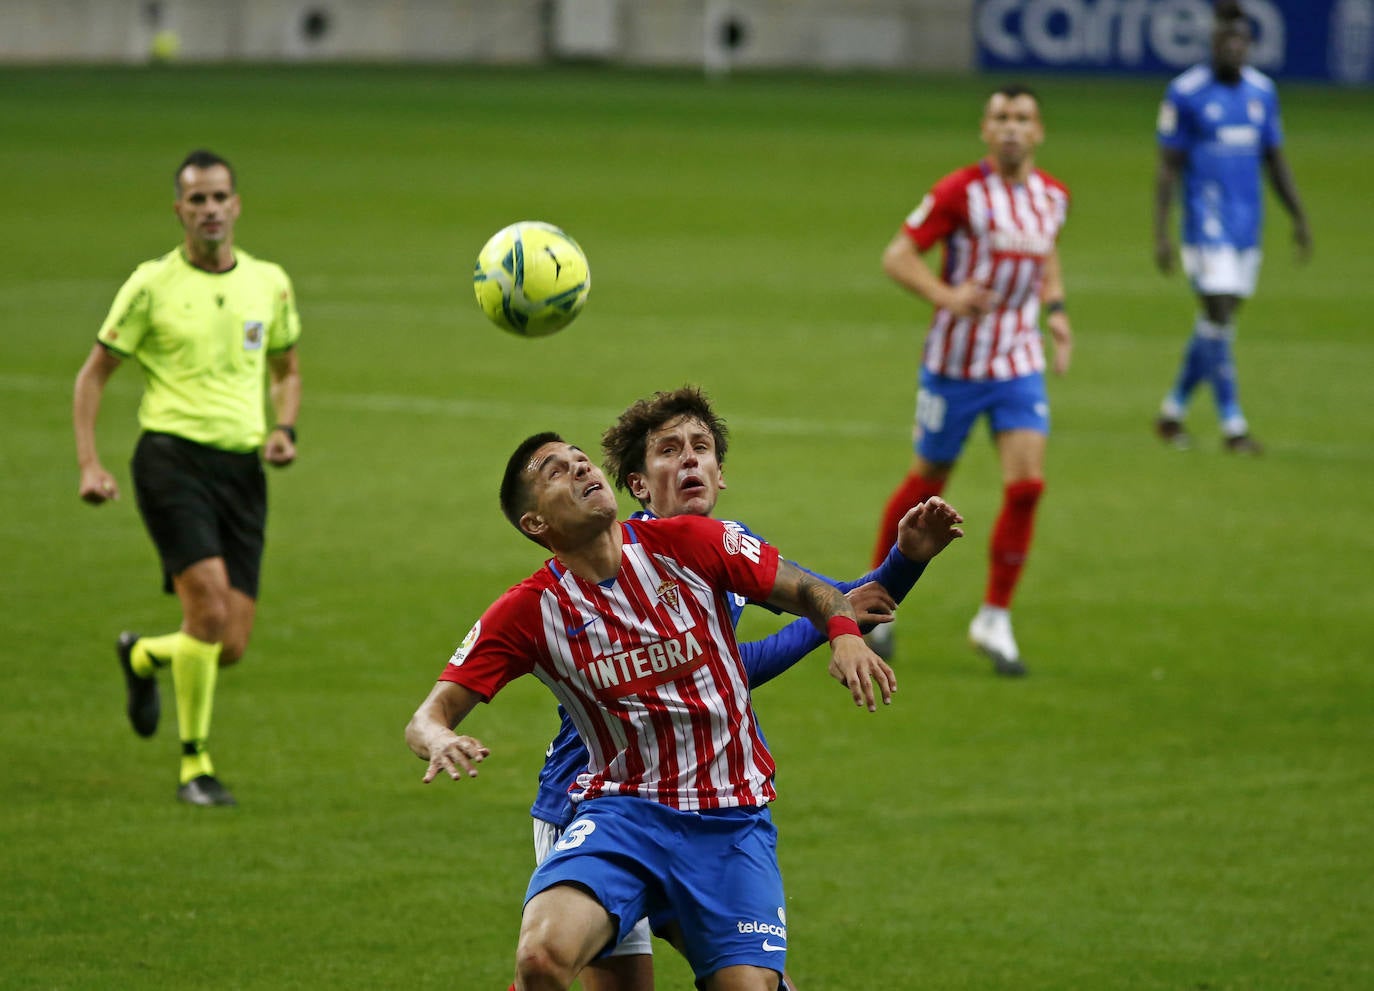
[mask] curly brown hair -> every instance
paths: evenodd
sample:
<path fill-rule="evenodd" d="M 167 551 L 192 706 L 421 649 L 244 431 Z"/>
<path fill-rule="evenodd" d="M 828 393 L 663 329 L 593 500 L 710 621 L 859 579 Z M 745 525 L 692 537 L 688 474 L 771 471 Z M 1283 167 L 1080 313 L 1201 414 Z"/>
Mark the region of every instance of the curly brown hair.
<path fill-rule="evenodd" d="M 603 468 L 619 490 L 629 491 L 628 476 L 633 473 L 644 473 L 646 464 L 647 441 L 650 434 L 679 417 L 689 417 L 700 421 L 711 433 L 715 442 L 717 462 L 723 466 L 728 445 L 728 429 L 724 420 L 714 410 L 708 397 L 696 386 L 684 386 L 672 391 L 660 391 L 636 401 L 622 413 L 602 437 Z"/>

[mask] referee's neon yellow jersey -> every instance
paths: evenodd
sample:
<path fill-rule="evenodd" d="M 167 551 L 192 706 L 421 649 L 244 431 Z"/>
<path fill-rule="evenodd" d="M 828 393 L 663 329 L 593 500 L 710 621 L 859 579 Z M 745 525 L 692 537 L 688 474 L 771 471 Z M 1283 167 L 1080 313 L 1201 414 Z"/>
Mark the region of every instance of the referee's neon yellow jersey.
<path fill-rule="evenodd" d="M 180 248 L 138 266 L 119 291 L 96 339 L 120 357 L 136 359 L 144 371 L 145 389 L 139 410 L 139 424 L 144 430 L 169 433 L 222 450 L 244 452 L 258 449 L 266 435 L 265 402 L 267 355 L 291 349 L 301 333 L 291 281 L 281 267 L 234 248 L 235 266 L 224 273 L 211 273 L 190 265 Z"/>

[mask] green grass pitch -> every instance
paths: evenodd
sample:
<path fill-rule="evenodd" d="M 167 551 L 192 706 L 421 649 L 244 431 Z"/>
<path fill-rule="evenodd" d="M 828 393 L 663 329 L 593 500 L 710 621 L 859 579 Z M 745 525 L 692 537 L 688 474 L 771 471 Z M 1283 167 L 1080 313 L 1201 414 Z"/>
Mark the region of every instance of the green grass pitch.
<path fill-rule="evenodd" d="M 934 178 L 980 155 L 977 122 L 986 81 L 851 75 L 728 78 L 604 71 L 191 67 L 155 70 L 0 71 L 0 327 L 3 673 L 0 701 L 0 988 L 499 989 L 509 981 L 521 898 L 532 860 L 527 811 L 554 710 L 538 683 L 518 683 L 469 722 L 494 751 L 478 781 L 422 787 L 401 728 L 480 609 L 539 561 L 498 515 L 495 488 L 506 453 L 526 434 L 551 427 L 588 447 L 630 399 L 692 381 L 709 390 L 734 428 L 721 512 L 748 521 L 795 559 L 843 578 L 865 571 L 877 513 L 906 466 L 918 342 L 928 312 L 881 276 L 881 248 Z M 756 697 L 780 766 L 777 817 L 789 899 L 790 969 L 806 990 L 867 988 L 1222 991 L 1374 987 L 1374 570 L 1374 452 L 1368 175 L 1374 156 L 1374 94 L 1285 86 L 1288 154 L 1311 215 L 1317 254 L 1309 268 L 1294 265 L 1283 211 L 1271 202 L 1260 293 L 1241 313 L 1238 357 L 1246 412 L 1270 451 L 1258 461 L 1222 455 L 1209 396 L 1194 405 L 1195 451 L 1163 450 L 1148 429 L 1193 320 L 1188 289 L 1150 264 L 1154 109 L 1164 81 L 1040 80 L 1048 138 L 1039 158 L 1076 196 L 1061 248 L 1078 346 L 1071 375 L 1051 382 L 1054 430 L 1036 544 L 1015 608 L 1030 679 L 999 682 L 963 639 L 980 593 L 998 486 L 991 447 L 978 439 L 946 494 L 966 514 L 968 536 L 933 566 L 901 611 L 898 702 L 875 716 L 853 710 L 816 657 Z M 170 173 L 185 151 L 204 144 L 236 162 L 244 202 L 238 242 L 293 273 L 305 323 L 300 462 L 272 478 L 272 516 L 257 634 L 245 663 L 222 674 L 213 737 L 217 766 L 242 803 L 222 813 L 177 806 L 172 716 L 151 743 L 129 732 L 111 642 L 121 628 L 164 633 L 176 623 L 130 497 L 96 511 L 79 503 L 69 417 L 71 382 L 118 285 L 136 263 L 177 244 Z M 490 232 L 519 218 L 564 225 L 589 253 L 594 287 L 579 320 L 554 339 L 519 341 L 484 322 L 468 288 L 473 257 Z M 112 380 L 101 419 L 102 454 L 126 485 L 139 373 L 128 367 Z M 662 950 L 659 987 L 690 987 L 685 966 Z"/>

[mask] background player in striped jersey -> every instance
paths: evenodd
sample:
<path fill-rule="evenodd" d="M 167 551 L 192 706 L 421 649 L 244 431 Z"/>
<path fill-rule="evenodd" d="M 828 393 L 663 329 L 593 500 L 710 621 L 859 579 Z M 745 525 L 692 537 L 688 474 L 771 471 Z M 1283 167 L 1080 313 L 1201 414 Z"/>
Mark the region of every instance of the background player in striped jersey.
<path fill-rule="evenodd" d="M 618 523 L 616 500 L 604 475 L 581 450 L 546 432 L 526 439 L 508 461 L 501 488 L 503 512 L 522 533 L 555 553 L 534 575 L 500 597 L 473 627 L 406 728 L 407 743 L 427 763 L 425 782 L 443 773 L 458 781 L 490 753 L 478 740 L 452 732 L 461 720 L 515 677 L 532 672 L 554 692 L 587 742 L 592 761 L 578 779 L 580 812 L 530 881 L 517 953 L 517 988 L 568 988 L 584 965 L 648 914 L 667 913 L 679 921 L 687 955 L 702 988 L 775 991 L 787 955 L 785 902 L 768 804 L 774 799 L 774 764 L 758 733 L 729 616 L 731 590 L 808 618 L 827 629 L 832 651 L 830 670 L 860 706 L 890 701 L 897 684 L 890 668 L 867 648 L 844 593 L 780 558 L 775 548 L 699 515 Z"/>
<path fill-rule="evenodd" d="M 1292 220 L 1299 261 L 1309 257 L 1311 242 L 1307 220 L 1281 146 L 1282 133 L 1277 92 L 1272 80 L 1247 64 L 1251 30 L 1238 2 L 1216 4 L 1210 63 L 1194 66 L 1171 81 L 1160 108 L 1156 131 L 1160 150 L 1154 205 L 1155 260 L 1160 270 L 1168 274 L 1174 267 L 1174 249 L 1168 230 L 1171 205 L 1182 178 L 1182 262 L 1201 306 L 1174 385 L 1162 402 L 1155 429 L 1162 440 L 1182 449 L 1191 445 L 1183 423 L 1191 393 L 1204 381 L 1212 386 L 1226 451 L 1248 454 L 1262 454 L 1262 447 L 1251 435 L 1239 399 L 1233 353 L 1234 317 L 1242 301 L 1253 295 L 1261 260 L 1260 235 L 1263 206 L 1261 166 Z"/>
<path fill-rule="evenodd" d="M 218 667 L 238 662 L 246 649 L 254 621 L 267 511 L 266 484 L 260 459 L 280 468 L 296 459 L 294 423 L 300 406 L 301 387 L 296 345 L 301 329 L 290 280 L 280 266 L 258 259 L 233 245 L 240 204 L 232 166 L 212 151 L 192 151 L 175 171 L 175 211 L 185 233 L 182 247 L 139 266 L 120 290 L 74 385 L 73 413 L 82 500 L 97 505 L 119 497 L 118 483 L 99 459 L 95 428 L 105 385 L 126 357 L 135 359 L 144 371 L 145 389 L 139 410 L 140 436 L 131 466 L 140 514 L 160 556 L 166 590 L 177 593 L 183 614 L 179 630 L 156 637 L 120 634 L 116 649 L 127 688 L 127 713 L 137 734 L 151 737 L 161 716 L 156 670 L 171 669 L 182 748 L 178 799 L 199 806 L 233 805 L 236 801 L 215 775 L 207 747 Z M 265 421 L 264 391 L 269 391 L 276 419 L 270 432 Z"/>
<path fill-rule="evenodd" d="M 923 350 L 913 436 L 914 458 L 911 469 L 887 503 L 875 543 L 874 564 L 887 554 L 906 509 L 943 492 L 975 421 L 986 415 L 1002 466 L 1003 502 L 990 539 L 990 566 L 983 604 L 969 626 L 970 642 L 992 660 L 996 673 L 1014 676 L 1026 673 L 1012 629 L 1010 604 L 1030 548 L 1036 509 L 1044 488 L 1043 471 L 1050 413 L 1043 375 L 1046 364 L 1038 322 L 1042 306 L 1055 342 L 1053 368 L 1060 375 L 1069 368 L 1072 339 L 1056 242 L 1068 210 L 1067 187 L 1035 166 L 1035 153 L 1044 136 L 1038 101 L 1029 89 L 1011 84 L 992 93 L 984 108 L 980 133 L 989 153 L 984 159 L 941 178 L 910 215 L 884 251 L 883 266 L 888 276 L 935 307 Z M 878 652 L 891 654 L 892 623 L 868 635 Z M 938 275 L 921 256 L 941 242 L 944 258 Z"/>
<path fill-rule="evenodd" d="M 644 508 L 630 519 L 693 515 L 711 516 L 724 485 L 723 466 L 729 440 L 727 426 L 701 390 L 687 386 L 637 401 L 624 411 L 602 438 L 603 464 L 617 488 L 631 493 Z M 961 535 L 958 513 L 937 499 L 907 514 L 900 527 L 898 542 L 878 569 L 850 583 L 824 579 L 847 593 L 861 622 L 884 621 L 920 577 L 928 561 Z M 567 713 L 559 707 L 560 725 L 540 773 L 538 794 L 532 808 L 537 862 L 544 860 L 577 812 L 568 795 L 576 789 L 576 776 L 587 767 L 589 755 Z M 654 984 L 651 929 L 646 918 L 606 956 L 592 962 L 578 976 L 585 991 L 652 991 Z M 826 641 L 823 632 L 806 619 L 799 619 L 761 640 L 739 644 L 751 690 L 773 679 Z M 730 604 L 732 622 L 737 624 L 747 600 L 733 595 Z M 726 525 L 756 537 L 747 526 L 730 520 Z M 784 990 L 796 988 L 789 975 L 784 975 Z"/>

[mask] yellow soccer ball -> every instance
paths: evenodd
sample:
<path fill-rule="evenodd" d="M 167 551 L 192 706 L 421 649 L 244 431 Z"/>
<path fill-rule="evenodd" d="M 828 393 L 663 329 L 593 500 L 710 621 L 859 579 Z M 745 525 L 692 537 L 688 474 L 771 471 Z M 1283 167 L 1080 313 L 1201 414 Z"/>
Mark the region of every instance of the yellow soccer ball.
<path fill-rule="evenodd" d="M 577 242 L 555 225 L 537 221 L 523 221 L 506 226 L 491 237 L 478 254 L 473 277 L 475 295 L 482 310 L 491 321 L 508 332 L 524 337 L 543 337 L 565 328 L 581 312 L 591 287 L 588 260 Z"/>

